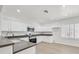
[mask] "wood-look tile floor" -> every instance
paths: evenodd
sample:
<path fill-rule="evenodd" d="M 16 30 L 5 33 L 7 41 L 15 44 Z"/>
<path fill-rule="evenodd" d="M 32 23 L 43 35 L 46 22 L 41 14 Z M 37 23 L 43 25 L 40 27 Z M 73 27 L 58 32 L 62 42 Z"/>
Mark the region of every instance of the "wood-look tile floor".
<path fill-rule="evenodd" d="M 43 42 L 39 43 L 36 47 L 36 53 L 39 54 L 79 54 L 79 47 L 71 46 L 57 43 L 50 43 Z"/>

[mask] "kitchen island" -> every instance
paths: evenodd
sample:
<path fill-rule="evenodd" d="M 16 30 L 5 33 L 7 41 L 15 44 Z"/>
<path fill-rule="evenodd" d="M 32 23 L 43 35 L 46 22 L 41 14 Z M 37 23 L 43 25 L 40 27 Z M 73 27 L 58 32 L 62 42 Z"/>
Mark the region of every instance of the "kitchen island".
<path fill-rule="evenodd" d="M 14 43 L 14 46 L 13 47 L 14 49 L 13 49 L 14 51 L 13 51 L 13 54 L 28 54 L 31 53 L 32 54 L 33 53 L 34 54 L 35 53 L 35 48 L 33 48 L 36 44 L 35 43 L 27 42 L 27 41 L 21 41 L 21 42 Z M 30 49 L 30 50 L 29 49 Z M 28 51 L 29 50 L 29 51 Z"/>
<path fill-rule="evenodd" d="M 79 54 L 79 47 L 67 45 L 58 43 L 52 43 L 42 42 L 38 43 L 38 44 L 25 41 L 20 41 L 14 42 L 10 41 L 14 39 L 3 39 L 5 40 L 0 40 L 0 54 Z"/>
<path fill-rule="evenodd" d="M 35 53 L 35 48 L 32 47 L 36 45 L 37 44 L 29 42 L 21 40 L 16 41 L 18 40 L 16 39 L 11 39 L 3 38 L 5 39 L 1 39 L 0 42 L 0 54 L 20 54 L 31 53 Z M 28 50 L 30 51 L 27 51 Z M 26 52 L 23 52 L 24 51 Z"/>

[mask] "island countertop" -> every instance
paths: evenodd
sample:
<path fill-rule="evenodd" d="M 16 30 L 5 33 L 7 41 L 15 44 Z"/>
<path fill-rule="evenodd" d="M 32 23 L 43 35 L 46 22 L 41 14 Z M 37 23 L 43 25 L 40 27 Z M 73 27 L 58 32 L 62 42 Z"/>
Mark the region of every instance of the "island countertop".
<path fill-rule="evenodd" d="M 4 39 L 2 40 L 0 40 L 0 48 L 11 45 L 15 44 L 14 43 L 8 40 Z"/>
<path fill-rule="evenodd" d="M 9 39 L 4 39 L 6 38 L 0 40 L 0 48 L 12 45 L 13 49 L 13 54 L 15 54 L 16 53 L 24 50 L 36 45 L 36 43 L 33 43 L 25 41 L 15 42 L 13 42 Z"/>
<path fill-rule="evenodd" d="M 36 45 L 36 43 L 33 43 L 25 41 L 20 41 L 22 42 L 15 43 L 13 47 L 13 52 L 14 54 L 24 50 Z"/>

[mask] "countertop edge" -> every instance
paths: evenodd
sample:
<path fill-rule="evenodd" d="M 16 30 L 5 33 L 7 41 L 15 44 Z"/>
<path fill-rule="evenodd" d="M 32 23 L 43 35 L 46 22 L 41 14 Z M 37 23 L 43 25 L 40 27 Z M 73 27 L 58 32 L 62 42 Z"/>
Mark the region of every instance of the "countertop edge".
<path fill-rule="evenodd" d="M 38 44 L 35 44 L 24 48 L 14 52 L 12 53 L 15 54 L 19 52 L 29 48 L 34 46 Z"/>
<path fill-rule="evenodd" d="M 5 36 L 5 38 L 18 38 L 29 37 L 28 35 L 20 35 L 16 36 Z M 52 36 L 54 34 L 38 34 L 34 35 L 31 35 L 31 37 L 36 36 Z"/>
<path fill-rule="evenodd" d="M 8 44 L 0 45 L 0 48 L 6 47 L 7 46 L 14 45 L 14 43 L 10 43 Z"/>

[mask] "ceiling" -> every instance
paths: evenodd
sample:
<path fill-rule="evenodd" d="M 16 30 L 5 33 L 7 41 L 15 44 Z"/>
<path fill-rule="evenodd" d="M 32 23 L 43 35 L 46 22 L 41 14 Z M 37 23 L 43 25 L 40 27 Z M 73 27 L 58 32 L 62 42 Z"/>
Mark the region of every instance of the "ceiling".
<path fill-rule="evenodd" d="M 54 21 L 57 20 L 62 19 L 60 18 L 68 17 L 76 15 L 79 15 L 79 6 L 77 5 L 67 6 L 69 5 L 63 6 L 65 5 L 4 5 L 3 8 L 1 7 L 0 10 L 2 8 L 2 9 L 1 13 L 2 11 L 2 15 L 10 17 L 16 18 L 23 22 L 28 23 L 37 23 L 41 25 L 44 24 L 49 24 Z M 48 13 L 44 12 L 46 9 Z"/>

